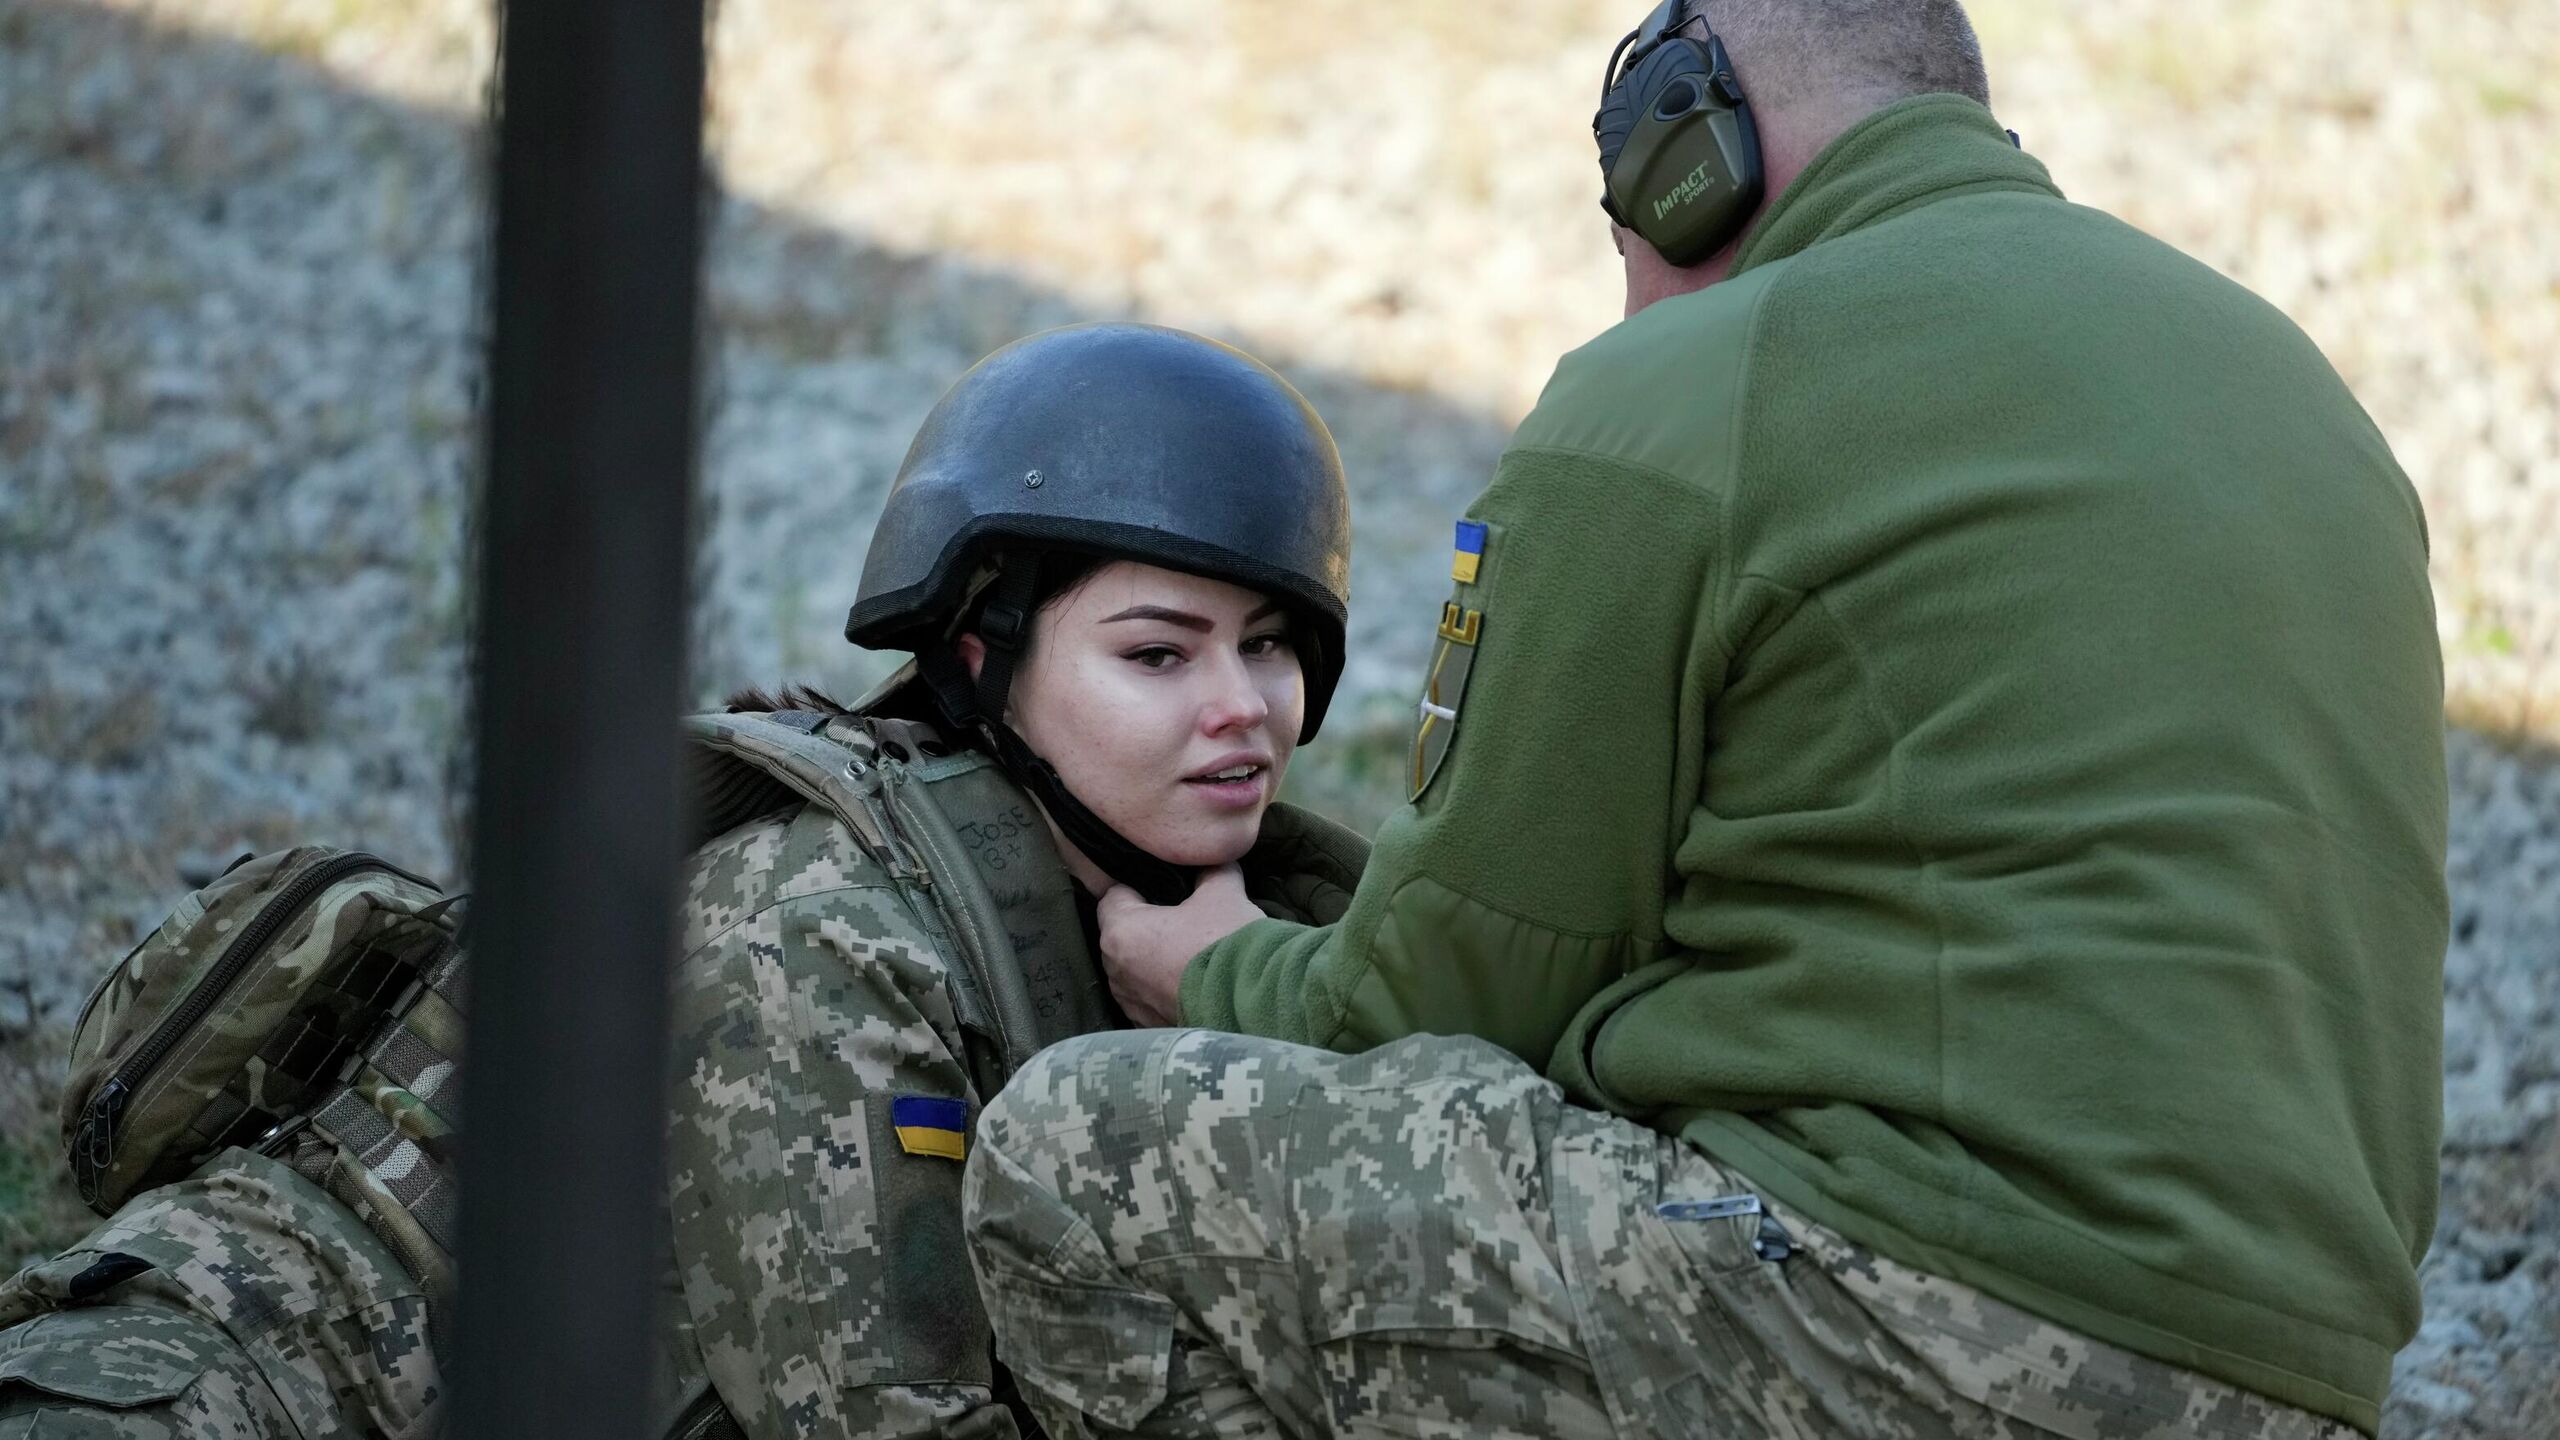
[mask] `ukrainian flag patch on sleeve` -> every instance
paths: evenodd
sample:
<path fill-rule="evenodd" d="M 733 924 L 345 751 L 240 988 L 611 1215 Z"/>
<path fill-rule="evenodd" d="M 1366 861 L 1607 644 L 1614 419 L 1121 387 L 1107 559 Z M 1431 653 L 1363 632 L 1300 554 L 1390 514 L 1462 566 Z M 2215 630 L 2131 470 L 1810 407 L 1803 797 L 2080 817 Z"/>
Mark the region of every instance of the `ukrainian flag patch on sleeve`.
<path fill-rule="evenodd" d="M 1460 521 L 1456 524 L 1455 547 L 1452 576 L 1458 583 L 1476 583 L 1488 535 L 1487 526 L 1480 522 Z"/>
<path fill-rule="evenodd" d="M 903 1152 L 965 1161 L 968 1103 L 961 1099 L 902 1095 L 892 1097 L 892 1125 Z"/>
<path fill-rule="evenodd" d="M 1417 708 L 1417 726 L 1412 747 L 1408 799 L 1419 802 L 1450 749 L 1460 717 L 1460 703 L 1474 659 L 1483 640 L 1486 598 L 1495 575 L 1489 564 L 1496 525 L 1485 521 L 1461 520 L 1456 523 L 1452 597 L 1440 609 L 1435 644 Z"/>

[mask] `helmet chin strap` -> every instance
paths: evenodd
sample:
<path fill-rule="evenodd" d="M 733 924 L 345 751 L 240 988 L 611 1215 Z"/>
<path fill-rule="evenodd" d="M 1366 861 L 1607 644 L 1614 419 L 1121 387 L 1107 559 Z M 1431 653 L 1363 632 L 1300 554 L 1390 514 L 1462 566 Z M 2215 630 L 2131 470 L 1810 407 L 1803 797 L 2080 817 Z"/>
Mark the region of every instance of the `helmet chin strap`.
<path fill-rule="evenodd" d="M 1194 868 L 1177 865 L 1146 851 L 1118 833 L 1069 791 L 1053 765 L 1034 752 L 1002 718 L 1015 671 L 1027 644 L 1038 571 L 1037 563 L 1005 564 L 991 586 L 978 629 L 987 651 L 974 683 L 953 646 L 943 642 L 918 653 L 918 671 L 950 725 L 982 737 L 999 766 L 1038 801 L 1066 840 L 1112 878 L 1156 905 L 1178 904 L 1190 895 L 1196 879 Z"/>

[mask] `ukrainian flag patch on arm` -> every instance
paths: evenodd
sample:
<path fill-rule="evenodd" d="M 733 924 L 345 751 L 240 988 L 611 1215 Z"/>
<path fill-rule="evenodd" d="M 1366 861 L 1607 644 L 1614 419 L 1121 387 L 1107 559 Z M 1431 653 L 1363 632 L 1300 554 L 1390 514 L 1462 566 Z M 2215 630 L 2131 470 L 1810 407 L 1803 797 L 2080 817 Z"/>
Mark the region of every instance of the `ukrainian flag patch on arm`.
<path fill-rule="evenodd" d="M 904 1153 L 935 1156 L 955 1160 L 965 1160 L 968 1108 L 966 1100 L 936 1097 L 899 1095 L 892 1098 L 892 1126 Z"/>
<path fill-rule="evenodd" d="M 1493 578 L 1491 565 L 1494 524 L 1462 519 L 1456 523 L 1453 567 L 1454 593 L 1441 609 L 1432 656 L 1417 710 L 1417 725 L 1411 755 L 1408 800 L 1419 801 L 1450 749 L 1460 716 L 1460 702 L 1484 631 L 1484 599 Z"/>
<path fill-rule="evenodd" d="M 1458 583 L 1471 584 L 1477 581 L 1488 535 L 1487 526 L 1481 522 L 1461 521 L 1456 524 L 1455 547 L 1452 576 Z"/>

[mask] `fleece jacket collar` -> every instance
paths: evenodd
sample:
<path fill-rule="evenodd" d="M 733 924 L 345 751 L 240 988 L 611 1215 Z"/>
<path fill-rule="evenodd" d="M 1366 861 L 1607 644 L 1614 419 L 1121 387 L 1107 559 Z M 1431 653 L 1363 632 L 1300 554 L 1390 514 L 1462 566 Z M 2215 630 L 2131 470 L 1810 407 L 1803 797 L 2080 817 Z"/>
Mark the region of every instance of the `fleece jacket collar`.
<path fill-rule="evenodd" d="M 2015 147 L 1989 110 L 1971 99 L 1953 94 L 1931 94 L 1901 100 L 1866 117 L 1832 140 L 1762 214 L 1738 251 L 1729 274 L 1735 276 L 1938 199 L 1984 191 L 2024 191 L 2061 197 L 2044 165 Z"/>

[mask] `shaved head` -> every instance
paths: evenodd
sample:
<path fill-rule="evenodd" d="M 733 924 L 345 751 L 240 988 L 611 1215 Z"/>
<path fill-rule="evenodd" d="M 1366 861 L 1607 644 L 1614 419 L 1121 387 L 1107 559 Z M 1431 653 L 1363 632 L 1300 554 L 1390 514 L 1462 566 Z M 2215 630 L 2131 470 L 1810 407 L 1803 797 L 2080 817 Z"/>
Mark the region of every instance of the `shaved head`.
<path fill-rule="evenodd" d="M 1802 115 L 1851 119 L 1910 96 L 1950 91 L 1989 105 L 1987 78 L 1978 40 L 1959 0 L 1691 0 L 1692 16 L 1701 15 L 1726 44 L 1740 80 L 1755 108 L 1783 109 Z"/>

